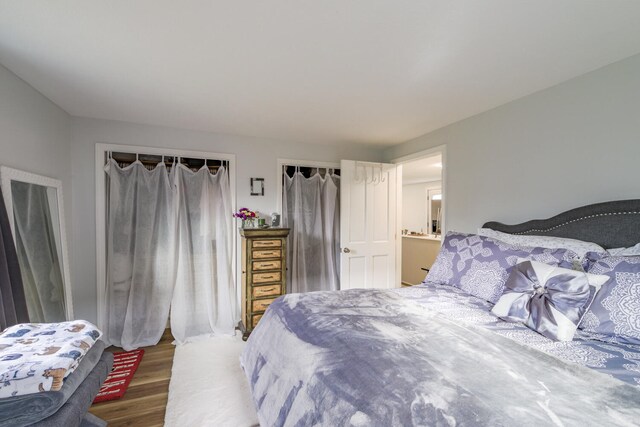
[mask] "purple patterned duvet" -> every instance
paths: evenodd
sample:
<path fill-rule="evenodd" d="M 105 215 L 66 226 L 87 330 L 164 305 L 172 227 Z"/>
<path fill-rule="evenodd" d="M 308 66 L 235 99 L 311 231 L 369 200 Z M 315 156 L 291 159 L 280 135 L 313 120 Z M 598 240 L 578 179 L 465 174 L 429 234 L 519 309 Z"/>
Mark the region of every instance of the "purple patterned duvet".
<path fill-rule="evenodd" d="M 578 330 L 573 340 L 569 342 L 553 341 L 528 328 L 524 324 L 505 322 L 490 313 L 493 304 L 467 294 L 463 291 L 451 286 L 431 284 L 424 284 L 417 286 L 393 290 L 404 297 L 415 301 L 427 309 L 438 311 L 444 316 L 455 321 L 470 323 L 485 328 L 556 357 L 567 362 L 585 366 L 640 388 L 640 345 L 620 344 L 607 335 Z"/>
<path fill-rule="evenodd" d="M 588 368 L 567 362 L 514 340 L 519 328 L 505 328 L 505 334 L 487 327 L 488 317 L 479 327 L 468 322 L 482 323 L 483 313 L 492 315 L 479 306 L 477 312 L 468 306 L 462 320 L 436 307 L 439 303 L 430 300 L 428 288 L 420 287 L 404 291 L 356 290 L 287 295 L 273 302 L 250 337 L 240 360 L 248 378 L 260 421 L 262 426 L 374 426 L 489 425 L 493 426 L 588 425 L 635 425 L 640 419 L 640 389 Z"/>

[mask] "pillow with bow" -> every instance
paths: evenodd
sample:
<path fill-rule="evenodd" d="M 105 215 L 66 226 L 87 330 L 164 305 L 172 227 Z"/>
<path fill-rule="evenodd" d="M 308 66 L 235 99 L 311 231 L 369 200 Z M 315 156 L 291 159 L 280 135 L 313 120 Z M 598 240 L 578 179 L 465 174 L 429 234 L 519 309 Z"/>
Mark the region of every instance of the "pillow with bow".
<path fill-rule="evenodd" d="M 593 301 L 598 291 L 610 279 L 605 275 L 596 275 L 549 265 L 534 261 L 524 261 L 515 266 L 506 282 L 504 292 L 491 311 L 504 320 L 523 322 L 526 326 L 551 339 L 559 341 L 571 341 L 581 320 Z"/>

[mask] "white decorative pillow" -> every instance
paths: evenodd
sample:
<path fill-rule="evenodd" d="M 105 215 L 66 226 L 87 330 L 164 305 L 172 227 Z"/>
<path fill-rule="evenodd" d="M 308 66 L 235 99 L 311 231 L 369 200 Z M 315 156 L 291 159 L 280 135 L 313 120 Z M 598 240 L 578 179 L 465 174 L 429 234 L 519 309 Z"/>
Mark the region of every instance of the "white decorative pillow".
<path fill-rule="evenodd" d="M 606 253 L 610 256 L 636 256 L 640 255 L 640 243 L 639 243 L 634 246 L 626 248 L 622 248 L 608 249 Z"/>
<path fill-rule="evenodd" d="M 523 322 L 528 327 L 551 339 L 559 341 L 571 341 L 580 322 L 592 303 L 598 291 L 610 278 L 605 275 L 596 275 L 554 266 L 535 261 L 523 261 L 514 267 L 506 283 L 504 292 L 492 310 L 495 315 L 505 320 Z"/>
<path fill-rule="evenodd" d="M 585 256 L 588 252 L 598 252 L 603 253 L 607 251 L 598 244 L 574 239 L 547 236 L 529 235 L 516 235 L 502 232 L 487 228 L 480 228 L 477 234 L 492 238 L 514 245 L 518 245 L 532 247 L 539 247 L 553 249 L 568 249 L 578 254 L 579 259 L 583 260 Z"/>

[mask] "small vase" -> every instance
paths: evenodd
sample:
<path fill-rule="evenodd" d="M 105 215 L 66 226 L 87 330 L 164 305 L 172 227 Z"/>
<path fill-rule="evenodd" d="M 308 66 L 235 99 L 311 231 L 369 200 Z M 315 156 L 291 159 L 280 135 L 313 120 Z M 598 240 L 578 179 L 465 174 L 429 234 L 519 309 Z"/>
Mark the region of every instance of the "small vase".
<path fill-rule="evenodd" d="M 250 228 L 254 228 L 254 220 L 252 219 L 245 219 L 247 220 L 242 220 L 242 228 L 245 229 Z"/>

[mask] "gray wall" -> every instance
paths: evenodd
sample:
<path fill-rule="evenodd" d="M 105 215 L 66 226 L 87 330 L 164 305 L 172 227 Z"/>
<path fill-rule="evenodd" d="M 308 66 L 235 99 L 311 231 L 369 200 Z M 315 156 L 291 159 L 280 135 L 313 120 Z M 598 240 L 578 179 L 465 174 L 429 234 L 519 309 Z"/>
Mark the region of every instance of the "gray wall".
<path fill-rule="evenodd" d="M 105 143 L 228 153 L 236 155 L 237 199 L 238 207 L 247 207 L 268 214 L 276 210 L 276 192 L 279 187 L 276 178 L 278 158 L 340 162 L 339 159 L 350 159 L 379 161 L 382 157 L 381 150 L 362 145 L 323 145 L 276 141 L 257 138 L 192 131 L 114 121 L 73 118 L 72 132 L 73 196 L 73 222 L 72 236 L 74 251 L 73 277 L 77 284 L 74 296 L 77 316 L 93 322 L 96 318 L 95 206 L 95 143 Z M 258 197 L 249 195 L 249 177 L 265 177 L 265 197 Z"/>
<path fill-rule="evenodd" d="M 0 164 L 6 166 L 58 179 L 63 182 L 63 192 L 67 230 L 72 227 L 72 191 L 70 149 L 71 131 L 71 118 L 67 113 L 0 64 Z M 72 253 L 72 242 L 68 239 L 70 253 Z M 72 281 L 72 285 L 76 288 L 78 284 Z M 73 264 L 72 258 L 69 264 Z"/>
<path fill-rule="evenodd" d="M 53 178 L 62 180 L 64 185 L 66 214 L 69 222 L 71 211 L 71 178 L 70 139 L 71 119 L 67 113 L 0 64 L 0 164 Z"/>
<path fill-rule="evenodd" d="M 447 145 L 446 174 L 446 229 L 472 232 L 489 219 L 509 223 L 550 216 L 585 204 L 619 199 L 640 198 L 640 54 L 486 112 L 456 123 L 385 151 L 385 158 L 389 160 L 443 144 Z"/>

